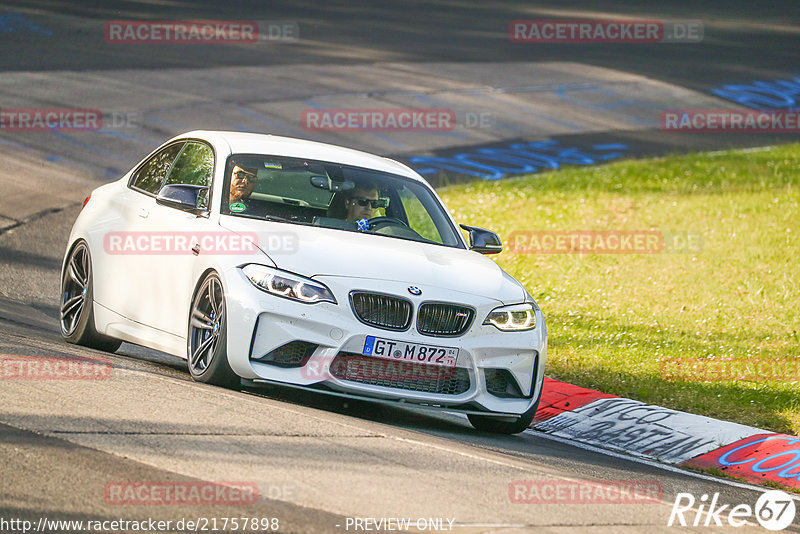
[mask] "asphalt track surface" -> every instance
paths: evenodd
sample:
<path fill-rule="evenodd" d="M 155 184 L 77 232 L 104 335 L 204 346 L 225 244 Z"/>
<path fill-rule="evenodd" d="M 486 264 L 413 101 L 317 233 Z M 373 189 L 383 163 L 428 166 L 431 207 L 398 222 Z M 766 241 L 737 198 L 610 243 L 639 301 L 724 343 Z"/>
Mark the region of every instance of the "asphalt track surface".
<path fill-rule="evenodd" d="M 46 357 L 103 355 L 62 343 L 57 329 L 58 273 L 68 232 L 88 191 L 122 173 L 166 138 L 192 128 L 240 129 L 314 138 L 387 154 L 414 155 L 530 139 L 564 139 L 577 144 L 623 141 L 633 148 L 627 155 L 690 149 L 764 145 L 794 140 L 793 136 L 736 135 L 680 137 L 652 128 L 653 112 L 660 107 L 736 107 L 708 92 L 723 84 L 790 78 L 797 75 L 798 15 L 795 3 L 665 2 L 654 8 L 632 7 L 626 2 L 536 4 L 504 2 L 388 3 L 358 5 L 303 2 L 240 3 L 222 8 L 215 2 L 10 2 L 0 11 L 0 107 L 95 107 L 107 112 L 137 112 L 141 123 L 112 131 L 61 134 L 0 132 L 0 354 Z M 665 531 L 676 493 L 720 494 L 722 502 L 754 504 L 759 490 L 599 453 L 550 440 L 533 432 L 507 438 L 478 433 L 460 416 L 340 400 L 284 389 L 228 391 L 191 382 L 182 360 L 126 344 L 109 358 L 114 370 L 106 381 L 0 381 L 0 519 L 186 519 L 204 517 L 279 517 L 282 532 L 342 532 L 349 517 L 450 518 L 456 532 L 622 532 Z M 705 39 L 695 44 L 530 45 L 510 43 L 507 30 L 509 20 L 582 17 L 701 20 Z M 488 129 L 460 129 L 453 135 L 307 132 L 299 124 L 300 111 L 317 106 L 362 107 L 417 105 L 426 98 L 460 112 L 487 111 L 494 120 Z M 105 20 L 236 19 L 297 22 L 301 31 L 297 41 L 250 45 L 109 45 L 101 37 Z M 205 506 L 119 506 L 103 496 L 109 482 L 238 481 L 258 484 L 258 503 Z M 660 504 L 512 504 L 508 485 L 517 480 L 658 481 L 664 489 Z M 554 87 L 593 87 L 600 96 L 614 93 L 613 105 L 556 91 Z M 735 531 L 764 531 L 756 525 Z M 681 530 L 718 531 L 703 526 Z"/>

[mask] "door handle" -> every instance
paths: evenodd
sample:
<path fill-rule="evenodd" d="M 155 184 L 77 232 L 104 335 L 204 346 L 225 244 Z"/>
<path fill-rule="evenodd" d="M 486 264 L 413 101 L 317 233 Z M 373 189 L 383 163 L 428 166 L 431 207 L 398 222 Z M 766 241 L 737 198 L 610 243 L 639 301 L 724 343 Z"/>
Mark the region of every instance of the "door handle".
<path fill-rule="evenodd" d="M 145 208 L 140 208 L 138 211 L 138 216 L 142 218 L 147 218 L 149 215 L 149 211 Z"/>

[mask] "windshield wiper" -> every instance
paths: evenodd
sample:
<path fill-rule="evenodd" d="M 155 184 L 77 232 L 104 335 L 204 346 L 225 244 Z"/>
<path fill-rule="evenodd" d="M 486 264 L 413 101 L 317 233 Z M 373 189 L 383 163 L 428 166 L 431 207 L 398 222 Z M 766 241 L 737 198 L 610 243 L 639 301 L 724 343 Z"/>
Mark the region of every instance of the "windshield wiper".
<path fill-rule="evenodd" d="M 286 222 L 291 223 L 296 222 L 298 221 L 293 221 L 289 219 L 284 218 L 272 215 L 266 215 L 262 216 L 256 216 L 255 218 L 263 220 L 271 221 L 276 222 Z"/>

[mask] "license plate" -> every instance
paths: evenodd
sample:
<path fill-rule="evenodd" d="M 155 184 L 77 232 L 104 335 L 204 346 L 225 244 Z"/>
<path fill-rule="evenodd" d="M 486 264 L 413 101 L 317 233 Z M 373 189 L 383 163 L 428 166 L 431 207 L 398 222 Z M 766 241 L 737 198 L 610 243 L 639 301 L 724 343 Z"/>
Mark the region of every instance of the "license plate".
<path fill-rule="evenodd" d="M 398 361 L 422 363 L 447 367 L 455 367 L 459 349 L 452 347 L 443 347 L 424 344 L 410 343 L 371 336 L 367 336 L 362 354 L 374 357 Z"/>

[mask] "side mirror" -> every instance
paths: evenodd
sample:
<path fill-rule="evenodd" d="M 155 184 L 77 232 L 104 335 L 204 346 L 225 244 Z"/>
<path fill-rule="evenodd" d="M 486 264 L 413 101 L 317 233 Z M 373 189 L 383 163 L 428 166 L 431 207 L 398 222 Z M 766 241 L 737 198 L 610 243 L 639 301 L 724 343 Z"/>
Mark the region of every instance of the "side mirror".
<path fill-rule="evenodd" d="M 156 203 L 196 214 L 200 214 L 208 209 L 208 187 L 188 184 L 176 184 L 163 186 L 156 197 Z"/>
<path fill-rule="evenodd" d="M 502 245 L 498 235 L 488 230 L 476 227 L 460 224 L 461 228 L 469 232 L 470 249 L 483 254 L 494 254 L 502 251 Z"/>

